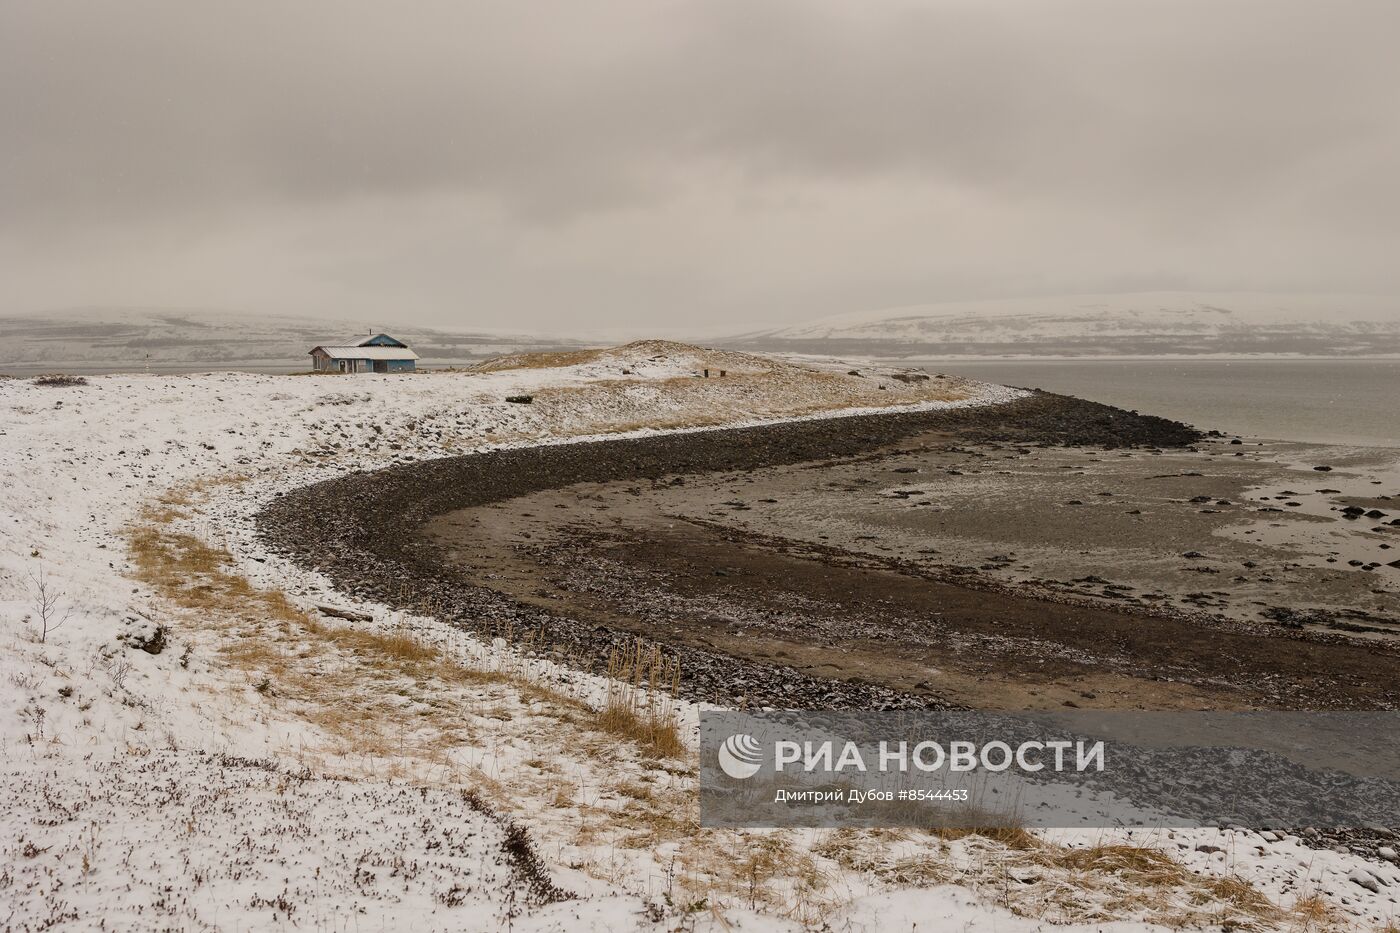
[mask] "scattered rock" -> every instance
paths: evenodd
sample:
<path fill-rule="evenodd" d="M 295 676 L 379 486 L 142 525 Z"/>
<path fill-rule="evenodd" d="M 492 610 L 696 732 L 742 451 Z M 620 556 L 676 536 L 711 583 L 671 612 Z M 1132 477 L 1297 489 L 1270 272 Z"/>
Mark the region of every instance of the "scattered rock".
<path fill-rule="evenodd" d="M 1365 889 L 1374 893 L 1379 893 L 1380 886 L 1375 877 L 1361 869 L 1357 868 L 1352 870 L 1347 877 L 1349 881 Z"/>
<path fill-rule="evenodd" d="M 169 630 L 166 626 L 156 624 L 144 619 L 128 619 L 129 629 L 118 636 L 118 640 L 129 647 L 137 649 L 152 655 L 158 655 L 167 647 Z"/>
<path fill-rule="evenodd" d="M 60 373 L 41 374 L 32 380 L 33 385 L 45 387 L 74 387 L 89 385 L 85 377 Z"/>

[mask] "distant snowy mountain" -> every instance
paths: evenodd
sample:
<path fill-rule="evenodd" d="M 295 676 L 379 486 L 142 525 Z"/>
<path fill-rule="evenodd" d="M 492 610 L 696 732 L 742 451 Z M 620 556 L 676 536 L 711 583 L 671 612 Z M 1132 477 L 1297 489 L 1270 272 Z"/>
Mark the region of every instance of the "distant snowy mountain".
<path fill-rule="evenodd" d="M 738 336 L 723 343 L 734 348 L 817 354 L 893 357 L 1151 357 L 1174 356 L 1400 356 L 1400 299 L 1360 296 L 1278 295 L 1251 293 L 1160 292 L 961 302 L 904 307 L 824 318 L 807 324 Z"/>
<path fill-rule="evenodd" d="M 0 318 L 0 372 L 21 375 L 44 370 L 104 371 L 246 369 L 287 372 L 310 369 L 307 352 L 318 343 L 340 343 L 374 332 L 388 332 L 411 345 L 427 367 L 469 363 L 496 355 L 527 350 L 569 349 L 580 345 L 575 341 L 438 330 L 402 324 L 394 319 L 370 323 L 174 309 L 85 308 Z"/>

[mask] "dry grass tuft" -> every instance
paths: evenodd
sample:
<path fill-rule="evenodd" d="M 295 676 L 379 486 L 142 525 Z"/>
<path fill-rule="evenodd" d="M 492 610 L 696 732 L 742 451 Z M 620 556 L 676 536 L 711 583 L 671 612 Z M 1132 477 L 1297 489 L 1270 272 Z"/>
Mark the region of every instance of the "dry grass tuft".
<path fill-rule="evenodd" d="M 1237 876 L 1206 880 L 1205 887 L 1215 898 L 1248 913 L 1263 915 L 1274 911 L 1271 902 L 1247 881 Z"/>
<path fill-rule="evenodd" d="M 1282 912 L 1248 882 L 1236 876 L 1217 878 L 1195 874 L 1161 850 L 1126 844 L 1111 844 L 1082 849 L 1061 849 L 1044 845 L 1035 857 L 1037 864 L 1072 872 L 1078 887 L 1101 894 L 1103 920 L 1137 913 L 1155 922 L 1178 926 L 1214 924 L 1237 930 L 1273 929 L 1282 917 Z"/>
<path fill-rule="evenodd" d="M 1336 928 L 1338 924 L 1338 918 L 1334 909 L 1319 891 L 1308 895 L 1299 897 L 1294 903 L 1291 909 L 1292 921 L 1288 928 L 1295 933 L 1326 933 Z M 1399 933 L 1391 924 L 1389 932 Z"/>
<path fill-rule="evenodd" d="M 680 872 L 676 880 L 684 902 L 703 902 L 719 906 L 738 904 L 752 910 L 767 908 L 802 925 L 819 926 L 843 901 L 841 893 L 833 889 L 831 873 L 822 869 L 814 852 L 798 844 L 795 836 L 788 831 L 750 831 L 714 830 L 686 842 L 678 856 Z"/>
<path fill-rule="evenodd" d="M 634 646 L 610 653 L 608 667 L 608 694 L 604 708 L 599 715 L 599 725 L 612 734 L 628 738 L 659 758 L 679 759 L 687 756 L 687 748 L 680 735 L 678 718 L 673 699 L 678 690 L 680 677 L 679 661 L 664 657 L 657 646 L 647 649 L 639 639 Z"/>
<path fill-rule="evenodd" d="M 1050 923 L 1091 923 L 1118 920 L 1141 920 L 1174 928 L 1203 927 L 1251 930 L 1275 929 L 1285 916 L 1251 885 L 1238 877 L 1216 878 L 1195 874 L 1161 850 L 1125 844 L 1102 845 L 1085 849 L 1069 849 L 1012 827 L 1000 826 L 977 830 L 921 829 L 887 830 L 844 829 L 831 833 L 814 845 L 811 853 L 895 887 L 926 887 L 944 884 L 960 884 L 985 891 L 1014 913 Z M 942 840 L 944 848 L 929 850 L 928 839 Z M 1307 927 L 1308 933 L 1325 928 Z"/>
<path fill-rule="evenodd" d="M 1029 851 L 1041 848 L 1044 844 L 1028 830 L 1021 826 L 1007 825 L 990 824 L 975 828 L 939 827 L 932 830 L 936 836 L 946 841 L 950 841 L 975 836 L 998 843 L 1009 849 L 1019 851 Z"/>
<path fill-rule="evenodd" d="M 440 650 L 405 631 L 382 632 L 331 622 L 295 606 L 282 592 L 257 588 L 235 571 L 231 555 L 176 527 L 213 483 L 173 489 L 146 508 L 126 535 L 137 578 L 178 608 L 190 611 L 203 627 L 219 632 L 219 654 L 263 695 L 298 704 L 305 716 L 340 741 L 342 753 L 388 757 L 418 757 L 437 765 L 472 732 L 459 702 L 450 702 L 450 688 L 477 687 L 473 700 L 489 706 L 506 698 L 481 693 L 479 688 L 496 687 L 544 708 L 550 716 L 568 718 L 572 725 L 634 742 L 643 755 L 684 760 L 689 754 L 680 734 L 673 701 L 661 691 L 678 685 L 678 665 L 642 648 L 617 654 L 613 670 L 624 681 L 614 685 L 602 711 L 533 680 L 527 670 L 479 670 L 448 659 Z M 411 718 L 405 716 L 406 704 L 417 707 Z"/>
<path fill-rule="evenodd" d="M 1189 875 L 1183 867 L 1164 853 L 1154 849 L 1127 845 L 1106 845 L 1085 849 L 1067 850 L 1045 858 L 1048 863 L 1072 870 L 1116 875 L 1143 887 L 1181 886 Z"/>

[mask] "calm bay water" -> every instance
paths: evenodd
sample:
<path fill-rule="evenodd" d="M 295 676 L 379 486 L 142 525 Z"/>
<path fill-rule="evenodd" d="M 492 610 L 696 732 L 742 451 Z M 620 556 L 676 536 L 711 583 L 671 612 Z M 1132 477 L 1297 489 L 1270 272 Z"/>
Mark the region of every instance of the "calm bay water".
<path fill-rule="evenodd" d="M 915 361 L 915 365 L 993 382 L 1046 389 L 1184 421 L 1205 429 L 1284 440 L 1400 447 L 1400 360 L 980 361 Z"/>

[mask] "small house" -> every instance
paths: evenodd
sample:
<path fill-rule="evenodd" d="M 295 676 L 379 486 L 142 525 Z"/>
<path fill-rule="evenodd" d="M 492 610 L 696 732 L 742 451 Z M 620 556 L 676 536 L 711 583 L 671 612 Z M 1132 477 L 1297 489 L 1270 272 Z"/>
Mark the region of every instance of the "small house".
<path fill-rule="evenodd" d="M 398 373 L 415 371 L 418 356 L 406 344 L 386 334 L 376 334 L 353 345 L 341 346 L 316 346 L 309 353 L 313 358 L 313 367 L 316 372 L 345 373 Z"/>

